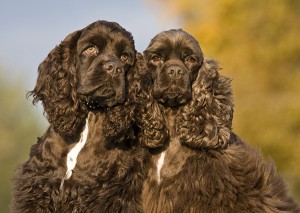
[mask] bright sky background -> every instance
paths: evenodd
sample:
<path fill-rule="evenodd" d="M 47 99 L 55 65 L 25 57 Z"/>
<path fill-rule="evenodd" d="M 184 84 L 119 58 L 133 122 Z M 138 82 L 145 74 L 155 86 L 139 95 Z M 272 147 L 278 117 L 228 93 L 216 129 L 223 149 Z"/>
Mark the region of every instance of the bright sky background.
<path fill-rule="evenodd" d="M 37 76 L 37 67 L 52 49 L 57 45 L 70 33 L 76 30 L 80 29 L 97 20 L 105 20 L 118 22 L 123 27 L 133 34 L 137 50 L 142 51 L 146 48 L 151 38 L 161 31 L 180 27 L 177 20 L 160 21 L 162 11 L 159 11 L 158 4 L 154 4 L 149 0 L 47 0 L 0 0 L 0 67 L 2 73 L 14 82 L 22 82 L 28 91 L 33 89 Z"/>

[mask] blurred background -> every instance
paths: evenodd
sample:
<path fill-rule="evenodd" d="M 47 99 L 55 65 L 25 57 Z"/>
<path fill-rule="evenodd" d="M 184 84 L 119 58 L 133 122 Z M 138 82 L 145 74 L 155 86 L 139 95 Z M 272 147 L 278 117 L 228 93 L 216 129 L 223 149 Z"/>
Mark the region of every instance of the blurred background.
<path fill-rule="evenodd" d="M 36 142 L 36 138 L 43 134 L 48 125 L 41 106 L 33 106 L 30 99 L 26 100 L 26 92 L 33 89 L 37 76 L 37 67 L 52 49 L 71 32 L 80 29 L 97 20 L 103 19 L 117 22 L 134 35 L 137 51 L 143 51 L 147 46 L 151 38 L 161 31 L 173 28 L 182 28 L 197 38 L 207 58 L 213 58 L 219 61 L 222 68 L 221 73 L 233 79 L 232 84 L 234 93 L 235 107 L 233 130 L 242 138 L 252 145 L 261 149 L 267 159 L 272 158 L 277 166 L 277 170 L 286 179 L 290 193 L 300 203 L 300 196 L 300 67 L 300 4 L 299 0 L 253 0 L 249 1 L 229 0 L 167 0 L 163 1 L 155 0 L 133 0 L 129 1 L 115 0 L 106 1 L 98 0 L 67 0 L 63 1 L 53 0 L 48 2 L 33 0 L 22 1 L 10 0 L 1 0 L 0 15 L 0 136 L 0 168 L 1 172 L 0 181 L 0 212 L 9 212 L 9 204 L 12 190 L 11 180 L 18 165 L 28 159 L 30 147 Z"/>

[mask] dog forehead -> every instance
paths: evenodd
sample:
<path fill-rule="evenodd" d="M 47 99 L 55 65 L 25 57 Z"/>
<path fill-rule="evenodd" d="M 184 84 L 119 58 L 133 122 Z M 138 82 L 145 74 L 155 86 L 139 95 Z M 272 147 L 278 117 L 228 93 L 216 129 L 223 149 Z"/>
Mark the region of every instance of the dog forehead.
<path fill-rule="evenodd" d="M 95 42 L 98 40 L 105 40 L 106 42 L 115 43 L 125 42 L 131 44 L 133 43 L 133 40 L 131 34 L 119 30 L 115 30 L 101 27 L 102 26 L 98 26 L 94 28 L 89 28 L 83 31 L 78 41 L 80 43 L 91 42 Z"/>
<path fill-rule="evenodd" d="M 134 49 L 134 42 L 132 34 L 120 26 L 118 23 L 105 21 L 98 21 L 93 23 L 81 30 L 81 34 L 78 40 L 79 47 L 80 45 L 89 44 L 98 45 L 102 47 L 107 45 L 107 43 L 118 44 L 126 45 Z"/>
<path fill-rule="evenodd" d="M 145 51 L 145 54 L 149 54 L 153 53 L 157 54 L 166 55 L 168 56 L 176 54 L 176 55 L 180 56 L 184 53 L 189 54 L 194 54 L 201 55 L 203 54 L 199 44 L 196 39 L 184 31 L 182 30 L 170 30 L 161 33 L 154 37 L 151 41 L 148 47 Z"/>

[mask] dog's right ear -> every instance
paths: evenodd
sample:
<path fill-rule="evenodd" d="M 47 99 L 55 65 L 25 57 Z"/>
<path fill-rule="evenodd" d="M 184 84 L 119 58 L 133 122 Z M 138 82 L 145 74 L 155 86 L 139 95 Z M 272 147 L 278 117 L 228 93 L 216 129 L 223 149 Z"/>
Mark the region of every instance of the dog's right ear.
<path fill-rule="evenodd" d="M 38 77 L 35 88 L 26 95 L 29 96 L 33 95 L 33 102 L 35 105 L 38 101 L 42 102 L 46 116 L 51 125 L 61 134 L 66 135 L 73 135 L 84 122 L 87 114 L 81 105 L 76 91 L 78 79 L 77 80 L 76 59 L 76 50 L 77 42 L 81 34 L 81 31 L 75 31 L 69 35 L 57 46 L 50 52 L 45 60 L 39 65 L 38 72 Z"/>
<path fill-rule="evenodd" d="M 146 67 L 146 63 L 142 54 L 137 53 L 136 62 L 136 70 L 134 80 L 133 82 L 137 82 L 134 92 L 135 99 L 136 117 L 136 121 L 138 126 L 140 130 L 138 135 L 140 143 L 149 148 L 158 148 L 163 147 L 166 143 L 169 136 L 168 130 L 166 124 L 165 117 L 159 107 L 159 105 L 153 97 L 151 93 L 152 89 L 152 81 L 151 74 Z"/>

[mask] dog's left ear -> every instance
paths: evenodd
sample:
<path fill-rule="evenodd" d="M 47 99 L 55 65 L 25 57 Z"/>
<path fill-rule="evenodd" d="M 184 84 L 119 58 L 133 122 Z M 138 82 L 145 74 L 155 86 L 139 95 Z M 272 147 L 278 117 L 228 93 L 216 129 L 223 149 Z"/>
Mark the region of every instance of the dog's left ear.
<path fill-rule="evenodd" d="M 177 118 L 177 130 L 180 135 L 180 139 L 182 144 L 195 148 L 206 149 L 211 149 L 223 148 L 228 145 L 231 131 L 233 112 L 233 102 L 231 86 L 231 81 L 230 79 L 219 74 L 220 69 L 217 62 L 213 60 L 207 60 L 205 59 L 200 69 L 197 77 L 192 87 L 193 93 L 192 101 L 181 109 L 182 111 Z"/>
<path fill-rule="evenodd" d="M 149 73 L 146 67 L 146 63 L 142 54 L 137 53 L 136 58 L 135 69 L 132 76 L 130 77 L 131 79 L 130 93 L 136 110 L 135 113 L 135 120 L 139 129 L 138 137 L 141 144 L 146 147 L 151 148 L 158 148 L 164 146 L 169 136 L 168 130 L 166 124 L 165 117 L 161 111 L 158 104 L 155 100 L 151 94 L 152 88 L 152 84 L 151 73 Z"/>

